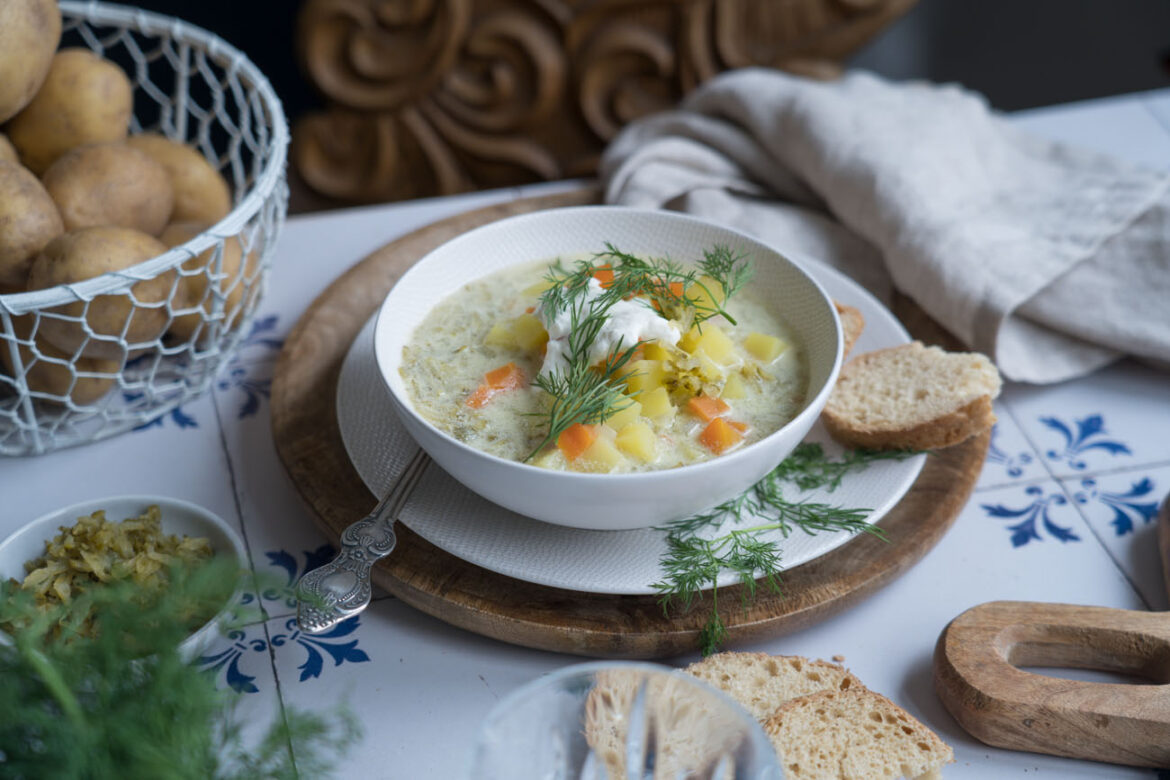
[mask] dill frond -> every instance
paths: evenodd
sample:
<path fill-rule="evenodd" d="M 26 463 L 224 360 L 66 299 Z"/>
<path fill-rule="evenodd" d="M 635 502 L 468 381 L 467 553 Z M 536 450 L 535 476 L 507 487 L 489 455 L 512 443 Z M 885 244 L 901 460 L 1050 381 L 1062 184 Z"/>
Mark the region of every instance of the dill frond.
<path fill-rule="evenodd" d="M 312 776 L 325 776 L 329 761 L 355 741 L 354 725 L 343 715 L 304 715 L 293 710 L 272 725 L 257 750 L 240 745 L 241 723 L 234 710 L 240 694 L 216 688 L 214 677 L 188 662 L 178 650 L 191 628 L 181 616 L 226 601 L 242 577 L 234 563 L 218 560 L 204 565 L 175 567 L 169 574 L 169 586 L 145 602 L 132 582 L 98 585 L 86 591 L 83 612 L 73 604 L 42 611 L 13 583 L 0 583 L 0 620 L 10 627 L 11 645 L 0 645 L 0 771 L 2 777 L 107 778 L 295 778 L 301 765 L 323 769 Z M 79 635 L 67 611 L 93 615 L 95 630 L 92 636 Z M 298 741 L 295 765 L 290 750 L 290 739 L 308 739 L 304 748 Z M 310 728 L 330 738 L 326 746 L 306 733 Z"/>
<path fill-rule="evenodd" d="M 718 611 L 718 577 L 725 571 L 735 572 L 743 588 L 741 594 L 745 609 L 761 584 L 770 592 L 781 592 L 781 548 L 778 542 L 762 537 L 768 531 L 779 531 L 783 539 L 796 530 L 812 535 L 821 532 L 869 533 L 886 541 L 884 530 L 867 522 L 871 510 L 841 507 L 825 503 L 786 499 L 783 486 L 788 483 L 803 490 L 819 487 L 836 488 L 846 473 L 863 469 L 878 460 L 906 458 L 916 453 L 847 452 L 841 460 L 829 460 L 819 444 L 802 444 L 785 460 L 748 490 L 708 511 L 659 527 L 666 532 L 667 551 L 660 562 L 663 578 L 653 586 L 659 595 L 659 602 L 667 616 L 675 606 L 685 612 L 709 590 L 713 609 L 700 635 L 700 648 L 704 656 L 716 651 L 727 638 L 727 629 Z M 744 527 L 747 519 L 758 519 L 759 523 Z"/>
<path fill-rule="evenodd" d="M 722 304 L 714 307 L 700 304 L 686 292 L 697 286 L 708 292 L 707 300 L 727 300 L 750 280 L 751 269 L 745 258 L 720 245 L 706 251 L 697 267 L 720 286 L 721 297 L 716 297 L 699 278 L 697 272 L 663 257 L 646 259 L 624 252 L 607 241 L 605 250 L 568 268 L 558 259 L 543 276 L 550 286 L 540 295 L 540 309 L 548 319 L 568 311 L 571 325 L 567 339 L 566 368 L 536 378 L 533 383 L 551 396 L 550 408 L 544 415 L 546 433 L 539 444 L 523 459 L 529 461 L 575 423 L 590 424 L 601 422 L 626 406 L 625 381 L 630 376 L 620 371 L 640 345 L 618 346 L 599 368 L 589 366 L 589 352 L 609 317 L 609 311 L 619 300 L 637 300 L 668 318 L 684 320 L 688 326 L 721 314 L 734 325 L 735 321 Z M 590 298 L 590 282 L 599 263 L 608 264 L 613 272 L 612 283 Z"/>

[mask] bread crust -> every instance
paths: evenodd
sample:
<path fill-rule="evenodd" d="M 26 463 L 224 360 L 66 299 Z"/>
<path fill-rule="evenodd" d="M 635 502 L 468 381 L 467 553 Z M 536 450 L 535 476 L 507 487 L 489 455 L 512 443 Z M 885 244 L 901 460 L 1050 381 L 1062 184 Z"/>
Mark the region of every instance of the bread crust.
<path fill-rule="evenodd" d="M 844 348 L 842 360 L 846 359 L 863 331 L 865 326 L 865 320 L 860 310 L 835 300 L 833 302 L 842 325 Z"/>
<path fill-rule="evenodd" d="M 820 417 L 833 439 L 848 447 L 881 450 L 903 449 L 910 450 L 939 449 L 957 444 L 989 428 L 997 421 L 992 402 L 1000 387 L 1000 379 L 994 365 L 978 353 L 948 353 L 936 347 L 925 347 L 918 341 L 866 353 L 856 357 L 842 370 L 835 388 Z M 909 389 L 923 393 L 931 387 L 936 398 L 952 399 L 953 408 L 943 409 L 920 407 L 912 400 L 906 400 L 905 412 L 895 421 L 885 418 L 866 421 L 866 411 L 873 412 L 875 402 L 870 402 L 867 389 L 879 394 L 892 386 L 902 391 Z M 940 376 L 948 383 L 953 373 L 953 383 L 939 391 Z M 987 391 L 972 396 L 972 388 Z"/>
<path fill-rule="evenodd" d="M 822 691 L 783 703 L 763 725 L 783 764 L 788 777 L 812 780 L 850 778 L 873 780 L 904 777 L 918 778 L 936 774 L 941 766 L 954 761 L 953 751 L 934 732 L 886 697 L 863 687 L 840 690 Z M 789 739 L 812 739 L 807 730 L 790 735 L 785 733 L 785 722 L 808 714 L 821 715 L 836 708 L 843 710 L 861 708 L 880 715 L 880 719 L 865 717 L 842 722 L 853 737 L 844 743 L 820 741 L 811 752 L 805 745 L 789 744 Z M 911 742 L 913 760 L 907 762 L 892 752 L 899 739 Z M 897 762 L 898 766 L 881 766 L 865 761 L 864 754 L 873 750 L 880 754 L 879 762 Z M 850 764 L 861 773 L 849 771 Z"/>
<path fill-rule="evenodd" d="M 878 450 L 906 449 L 911 450 L 939 449 L 957 444 L 991 427 L 997 420 L 990 397 L 984 394 L 960 408 L 950 413 L 905 429 L 882 429 L 871 426 L 860 426 L 851 420 L 839 418 L 826 409 L 822 416 L 826 429 L 835 440 L 848 447 Z"/>

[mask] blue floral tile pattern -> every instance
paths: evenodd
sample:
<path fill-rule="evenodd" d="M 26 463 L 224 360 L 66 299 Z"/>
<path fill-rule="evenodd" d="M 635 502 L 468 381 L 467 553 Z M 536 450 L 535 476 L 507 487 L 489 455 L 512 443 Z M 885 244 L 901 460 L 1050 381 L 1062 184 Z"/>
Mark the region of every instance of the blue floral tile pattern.
<path fill-rule="evenodd" d="M 231 644 L 218 652 L 200 657 L 195 661 L 196 665 L 216 676 L 217 682 L 241 693 L 257 693 L 256 675 L 247 673 L 252 663 L 269 663 L 269 650 L 277 654 L 294 649 L 304 652 L 306 659 L 298 666 L 300 682 L 320 677 L 326 667 L 324 662 L 326 655 L 332 659 L 334 668 L 345 663 L 370 662 L 370 656 L 358 646 L 359 640 L 353 636 L 360 625 L 360 615 L 354 615 L 324 634 L 308 635 L 299 630 L 295 616 L 282 621 L 283 631 L 271 634 L 270 639 L 262 637 L 263 625 L 257 624 L 229 632 L 227 638 Z"/>
<path fill-rule="evenodd" d="M 217 387 L 220 391 L 227 391 L 235 388 L 242 392 L 244 399 L 237 411 L 236 415 L 237 419 L 243 419 L 257 414 L 261 407 L 261 400 L 270 398 L 271 387 L 271 377 L 256 377 L 259 367 L 253 364 L 243 364 L 234 362 L 228 366 L 227 373 L 218 380 Z"/>
<path fill-rule="evenodd" d="M 1043 541 L 1041 530 L 1061 542 L 1081 541 L 1081 538 L 1070 528 L 1059 524 L 1051 517 L 1051 507 L 1066 505 L 1068 500 L 1062 492 L 1051 492 L 1046 495 L 1042 487 L 1035 485 L 1027 487 L 1024 492 L 1031 502 L 1017 508 L 1005 506 L 1004 504 L 980 504 L 981 508 L 987 513 L 989 517 L 1007 519 L 1017 519 L 1020 521 L 1007 527 L 1011 534 L 1011 543 L 1013 547 L 1020 547 L 1035 541 Z"/>
<path fill-rule="evenodd" d="M 283 339 L 275 338 L 272 334 L 276 331 L 280 315 L 272 314 L 255 319 L 249 332 L 240 342 L 238 350 L 238 355 L 243 355 L 253 348 L 258 348 L 262 356 L 269 356 L 279 351 L 283 345 Z"/>
<path fill-rule="evenodd" d="M 259 347 L 265 354 L 272 354 L 282 347 L 283 341 L 268 335 L 277 327 L 278 315 L 271 315 L 255 320 L 248 335 L 241 340 L 239 352 L 228 364 L 223 374 L 217 382 L 217 389 L 224 392 L 237 388 L 243 395 L 243 400 L 236 414 L 237 419 L 242 419 L 256 415 L 260 410 L 262 400 L 270 398 L 271 386 L 270 366 L 242 359 L 241 355 L 248 349 Z"/>
<path fill-rule="evenodd" d="M 1001 430 L 1000 425 L 996 424 L 993 428 L 990 444 L 986 457 L 986 463 L 1002 466 L 1009 477 L 1014 478 L 1020 477 L 1024 472 L 1024 467 L 1032 463 L 1033 459 L 1031 454 L 1025 451 L 1021 451 L 1011 456 L 998 446 L 998 440 Z"/>
<path fill-rule="evenodd" d="M 287 633 L 278 633 L 271 636 L 271 644 L 275 649 L 287 645 L 301 647 L 307 654 L 306 660 L 298 668 L 301 673 L 299 678 L 301 682 L 311 678 L 319 678 L 324 667 L 324 659 L 323 652 L 328 654 L 333 660 L 335 667 L 347 662 L 352 663 L 368 662 L 371 658 L 359 647 L 357 638 L 347 642 L 336 641 L 351 634 L 360 626 L 359 615 L 355 615 L 340 623 L 328 632 L 322 634 L 310 635 L 300 631 L 295 617 L 288 618 L 284 623 Z"/>
<path fill-rule="evenodd" d="M 1074 494 L 1074 498 L 1078 503 L 1085 504 L 1092 502 L 1098 502 L 1110 508 L 1114 514 L 1110 522 L 1117 536 L 1132 534 L 1139 523 L 1143 525 L 1150 523 L 1158 512 L 1158 500 L 1146 501 L 1139 500 L 1155 493 L 1155 484 L 1151 478 L 1145 477 L 1133 482 L 1128 491 L 1122 493 L 1104 490 L 1099 487 L 1097 481 L 1091 478 L 1081 479 L 1081 489 Z"/>
<path fill-rule="evenodd" d="M 295 584 L 302 575 L 326 563 L 336 556 L 336 550 L 332 545 L 324 544 L 313 550 L 302 551 L 304 562 L 303 568 L 298 562 L 296 556 L 284 550 L 269 551 L 265 553 L 270 566 L 281 569 L 285 573 L 286 581 L 278 587 L 264 587 L 261 592 L 264 601 L 279 601 L 289 608 L 296 608 Z"/>
<path fill-rule="evenodd" d="M 137 426 L 132 430 L 141 431 L 157 427 L 160 428 L 165 427 L 166 422 L 170 420 L 178 429 L 187 429 L 198 428 L 199 424 L 195 417 L 184 411 L 183 407 L 179 406 L 164 414 L 150 421 Z M 124 399 L 129 403 L 143 398 L 143 393 L 129 393 L 123 392 Z"/>
<path fill-rule="evenodd" d="M 262 632 L 262 626 L 255 625 L 229 632 L 227 637 L 232 643 L 228 648 L 214 655 L 202 656 L 195 661 L 196 665 L 216 675 L 218 681 L 220 672 L 224 675 L 223 684 L 240 693 L 255 693 L 259 691 L 255 683 L 256 676 L 244 673 L 240 667 L 241 662 L 269 663 L 267 639 L 248 636 L 252 632 Z M 257 662 L 256 654 L 263 654 Z"/>
<path fill-rule="evenodd" d="M 1106 452 L 1112 455 L 1131 455 L 1131 451 L 1127 445 L 1109 437 L 1105 429 L 1104 419 L 1101 414 L 1092 414 L 1075 421 L 1075 428 L 1059 418 L 1053 417 L 1040 417 L 1039 421 L 1049 429 L 1058 432 L 1063 439 L 1063 449 L 1049 449 L 1044 453 L 1049 460 L 1067 463 L 1069 467 L 1083 472 L 1088 465 L 1083 456 L 1088 452 L 1096 450 Z"/>

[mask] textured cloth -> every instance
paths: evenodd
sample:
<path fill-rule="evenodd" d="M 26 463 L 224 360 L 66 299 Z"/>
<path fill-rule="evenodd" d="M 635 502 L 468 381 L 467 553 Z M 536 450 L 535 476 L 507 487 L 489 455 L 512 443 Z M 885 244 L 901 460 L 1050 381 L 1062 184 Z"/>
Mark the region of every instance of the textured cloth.
<path fill-rule="evenodd" d="M 1170 173 L 1030 136 L 990 110 L 981 97 L 954 86 L 888 82 L 866 73 L 851 73 L 836 82 L 817 82 L 771 70 L 748 69 L 724 73 L 691 93 L 678 109 L 629 124 L 607 149 L 600 167 L 608 203 L 681 210 L 745 230 L 797 258 L 825 262 L 848 273 L 884 299 L 891 283 L 969 346 L 992 357 L 1007 378 L 1036 383 L 1055 382 L 1087 373 L 1125 354 L 1170 362 Z"/>

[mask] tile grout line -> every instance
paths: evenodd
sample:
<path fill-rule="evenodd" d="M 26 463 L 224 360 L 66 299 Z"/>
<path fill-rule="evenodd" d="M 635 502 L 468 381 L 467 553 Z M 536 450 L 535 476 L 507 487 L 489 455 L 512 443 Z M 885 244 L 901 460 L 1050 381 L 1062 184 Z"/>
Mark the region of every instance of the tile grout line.
<path fill-rule="evenodd" d="M 257 622 L 263 622 L 269 619 L 263 603 L 263 597 L 256 568 L 241 501 L 230 448 L 228 445 L 216 394 L 213 390 L 209 394 L 216 420 L 221 446 L 228 469 L 229 483 L 237 516 L 248 559 L 248 566 L 251 572 L 250 578 L 253 590 L 256 595 L 260 618 Z"/>
<path fill-rule="evenodd" d="M 1056 475 L 1056 479 L 1069 479 L 1117 476 L 1142 470 L 1157 469 L 1170 467 L 1170 460 L 1157 460 L 1159 461 L 1146 462 L 1130 465 L 1086 471 L 1062 476 Z"/>
<path fill-rule="evenodd" d="M 1041 465 L 1051 480 L 1056 482 L 1057 486 L 1072 506 L 1092 536 L 1147 610 L 1151 609 L 1149 602 L 1117 558 L 1105 543 L 1079 506 L 1067 488 L 1064 481 L 1050 467 L 1042 452 L 1036 445 L 1028 431 L 1020 422 L 1016 413 L 1006 398 L 1003 402 L 1005 408 L 1026 441 L 1038 458 Z"/>
<path fill-rule="evenodd" d="M 1069 489 L 1064 480 L 1057 478 L 1057 483 L 1073 508 L 1089 530 L 1092 535 L 1101 546 L 1118 571 L 1129 585 L 1146 609 L 1150 612 L 1153 608 L 1136 582 L 1130 575 L 1121 562 L 1094 527 Z"/>
<path fill-rule="evenodd" d="M 1018 416 L 1013 408 L 1011 403 L 1006 399 L 1001 399 L 1002 404 L 1016 427 L 1027 444 L 1032 450 L 1034 456 L 1050 479 L 1056 480 L 1058 478 L 1049 467 L 1043 455 L 1042 451 L 1037 445 L 1028 431 L 1020 421 Z"/>
<path fill-rule="evenodd" d="M 291 733 L 289 729 L 287 711 L 284 700 L 282 686 L 277 666 L 275 662 L 275 651 L 266 620 L 262 624 L 276 691 L 280 717 L 284 725 L 286 738 L 286 747 L 295 773 L 297 771 L 296 764 L 297 764 L 296 753 L 292 743 Z"/>
<path fill-rule="evenodd" d="M 210 395 L 220 437 L 220 442 L 228 468 L 230 487 L 247 553 L 253 589 L 256 594 L 258 611 L 261 618 L 258 622 L 262 628 L 268 650 L 268 655 L 277 697 L 280 718 L 284 726 L 286 737 L 286 746 L 295 772 L 296 769 L 296 756 L 289 735 L 287 713 L 279 674 L 275 660 L 275 653 L 267 623 L 271 620 L 265 607 L 249 539 L 232 458 L 230 449 L 228 445 L 216 394 L 212 391 Z M 249 626 L 257 624 L 250 622 Z"/>

